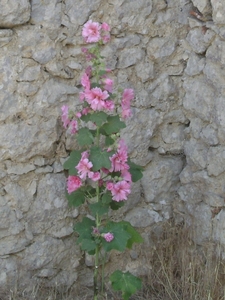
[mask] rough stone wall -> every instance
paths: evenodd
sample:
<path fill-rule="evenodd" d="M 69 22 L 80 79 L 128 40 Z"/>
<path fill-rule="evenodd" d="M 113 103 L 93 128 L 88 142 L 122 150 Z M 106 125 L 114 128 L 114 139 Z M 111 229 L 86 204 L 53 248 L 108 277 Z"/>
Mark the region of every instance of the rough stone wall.
<path fill-rule="evenodd" d="M 144 178 L 133 187 L 133 193 L 123 211 L 126 219 L 139 228 L 148 244 L 151 237 L 152 228 L 173 217 L 179 222 L 184 221 L 196 227 L 196 241 L 200 244 L 208 240 L 214 240 L 225 245 L 225 212 L 224 208 L 225 186 L 225 70 L 225 6 L 223 0 L 107 0 L 31 0 L 1 0 L 0 17 L 0 159 L 0 286 L 16 285 L 28 286 L 38 278 L 43 279 L 46 283 L 71 286 L 77 279 L 88 285 L 88 277 L 80 269 L 82 254 L 75 244 L 76 237 L 72 233 L 72 225 L 83 212 L 69 209 L 64 195 L 65 181 L 62 164 L 75 145 L 73 140 L 65 134 L 60 121 L 60 107 L 65 104 L 75 107 L 78 102 L 79 84 L 84 65 L 84 59 L 81 52 L 82 41 L 81 34 L 82 25 L 89 19 L 109 23 L 112 29 L 112 39 L 102 52 L 107 58 L 108 67 L 112 68 L 114 80 L 122 87 L 134 88 L 136 96 L 133 106 L 133 116 L 123 134 L 129 146 L 130 154 L 134 161 L 145 167 Z M 90 258 L 86 257 L 85 264 L 90 265 Z"/>

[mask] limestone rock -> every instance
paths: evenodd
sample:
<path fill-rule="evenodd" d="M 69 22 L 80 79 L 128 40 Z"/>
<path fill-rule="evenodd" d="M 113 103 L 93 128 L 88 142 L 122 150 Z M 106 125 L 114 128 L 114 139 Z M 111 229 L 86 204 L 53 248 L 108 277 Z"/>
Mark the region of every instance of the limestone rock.
<path fill-rule="evenodd" d="M 157 202 L 162 200 L 166 200 L 173 198 L 174 196 L 173 194 L 179 181 L 179 175 L 183 167 L 183 163 L 181 158 L 174 158 L 166 158 L 152 161 L 145 169 L 143 178 L 141 180 L 145 197 L 146 202 Z"/>
<path fill-rule="evenodd" d="M 207 167 L 208 175 L 218 176 L 219 175 L 225 171 L 225 166 L 224 162 L 225 158 L 225 147 L 223 146 L 219 146 L 215 147 L 211 147 L 208 152 L 207 159 Z"/>
<path fill-rule="evenodd" d="M 199 74 L 203 71 L 205 64 L 205 58 L 199 56 L 194 53 L 192 53 L 192 54 L 188 60 L 186 69 L 185 70 L 185 71 L 189 76 L 193 76 Z"/>
<path fill-rule="evenodd" d="M 127 214 L 125 220 L 131 223 L 132 226 L 137 227 L 146 227 L 155 223 L 162 221 L 162 217 L 156 212 L 150 209 L 142 208 L 136 208 Z"/>
<path fill-rule="evenodd" d="M 138 48 L 132 48 L 123 50 L 120 54 L 119 59 L 117 66 L 119 68 L 126 68 L 135 64 L 141 60 L 143 58 L 144 54 L 143 50 L 137 47 Z"/>
<path fill-rule="evenodd" d="M 147 47 L 147 52 L 149 57 L 155 59 L 157 59 L 169 56 L 175 51 L 176 45 L 176 38 L 172 37 L 174 38 L 169 37 L 163 38 L 156 37 L 152 39 L 151 39 Z"/>
<path fill-rule="evenodd" d="M 194 52 L 200 54 L 205 52 L 211 43 L 215 35 L 215 34 L 212 30 L 208 29 L 205 34 L 202 30 L 202 28 L 195 28 L 191 29 L 187 36 L 187 40 L 191 46 Z"/>
<path fill-rule="evenodd" d="M 28 0 L 22 0 L 18 1 L 10 0 L 3 0 L 1 1 L 0 22 L 0 27 L 6 28 L 10 28 L 19 25 L 23 24 L 29 21 L 30 17 L 30 12 L 31 8 L 30 1 Z"/>
<path fill-rule="evenodd" d="M 61 1 L 57 0 L 50 1 L 50 2 L 46 1 L 36 0 L 32 0 L 31 19 L 31 23 L 34 24 L 39 24 L 43 25 L 47 27 L 59 27 L 61 24 L 62 7 Z"/>
<path fill-rule="evenodd" d="M 212 108 L 214 104 L 212 100 L 214 97 L 214 89 L 209 85 L 204 77 L 200 76 L 199 77 L 191 78 L 187 78 L 184 83 L 183 87 L 184 87 L 186 93 L 183 102 L 184 108 L 189 111 L 197 117 L 198 117 L 204 120 L 208 120 L 211 118 L 212 112 Z"/>
<path fill-rule="evenodd" d="M 213 11 L 213 21 L 217 24 L 225 24 L 224 16 L 225 14 L 225 9 L 223 0 L 211 0 L 211 3 Z"/>
<path fill-rule="evenodd" d="M 184 150 L 188 164 L 196 166 L 199 169 L 203 169 L 206 167 L 207 161 L 207 154 L 208 150 L 203 143 L 192 138 L 191 140 L 185 142 L 184 146 Z"/>

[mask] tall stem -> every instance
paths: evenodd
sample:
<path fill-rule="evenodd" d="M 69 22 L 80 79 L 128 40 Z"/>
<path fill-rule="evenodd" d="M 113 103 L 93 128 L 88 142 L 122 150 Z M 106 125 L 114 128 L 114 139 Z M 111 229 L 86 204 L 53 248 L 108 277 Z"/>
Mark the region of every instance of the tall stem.
<path fill-rule="evenodd" d="M 100 249 L 99 245 L 96 245 L 95 254 L 95 262 L 94 279 L 94 300 L 98 300 L 98 276 L 99 260 L 99 255 Z M 96 228 L 98 229 L 100 225 L 98 212 L 96 215 Z M 99 188 L 97 185 L 96 189 L 97 199 L 97 203 L 99 200 Z"/>
<path fill-rule="evenodd" d="M 98 272 L 99 256 L 99 246 L 96 246 L 95 255 L 95 263 L 94 278 L 94 300 L 98 300 Z"/>

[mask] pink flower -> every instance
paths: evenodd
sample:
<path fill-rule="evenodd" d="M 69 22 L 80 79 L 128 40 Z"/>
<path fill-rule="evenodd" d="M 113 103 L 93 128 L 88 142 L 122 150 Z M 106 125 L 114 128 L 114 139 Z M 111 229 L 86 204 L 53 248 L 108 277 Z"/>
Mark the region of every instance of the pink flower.
<path fill-rule="evenodd" d="M 98 228 L 94 227 L 92 227 L 93 229 L 92 234 L 97 235 L 101 234 L 100 233 Z"/>
<path fill-rule="evenodd" d="M 125 144 L 124 140 L 121 139 L 119 142 L 119 146 L 117 152 L 110 158 L 112 165 L 110 171 L 122 171 L 127 170 L 129 169 L 129 165 L 127 163 L 128 156 L 127 151 L 127 147 Z"/>
<path fill-rule="evenodd" d="M 72 134 L 76 134 L 78 130 L 78 122 L 76 120 L 72 120 L 69 125 L 71 135 Z"/>
<path fill-rule="evenodd" d="M 86 115 L 90 112 L 90 108 L 88 107 L 85 108 L 84 107 L 81 113 L 83 114 L 81 115 Z"/>
<path fill-rule="evenodd" d="M 129 171 L 125 169 L 121 171 L 121 176 L 125 181 L 130 182 L 132 181 L 131 175 Z"/>
<path fill-rule="evenodd" d="M 109 181 L 106 183 L 106 188 L 111 191 L 112 191 L 114 184 L 113 182 Z"/>
<path fill-rule="evenodd" d="M 105 45 L 107 43 L 110 41 L 110 35 L 104 35 L 103 37 L 102 35 L 102 39 Z"/>
<path fill-rule="evenodd" d="M 107 23 L 103 22 L 101 26 L 102 29 L 106 31 L 110 31 L 110 27 Z"/>
<path fill-rule="evenodd" d="M 113 80 L 109 78 L 107 78 L 103 80 L 104 84 L 104 89 L 111 93 L 112 93 L 113 87 Z"/>
<path fill-rule="evenodd" d="M 82 115 L 81 112 L 77 112 L 76 115 L 77 118 L 81 118 Z"/>
<path fill-rule="evenodd" d="M 67 190 L 69 194 L 75 191 L 79 188 L 81 187 L 82 183 L 81 179 L 77 176 L 69 176 L 67 179 Z"/>
<path fill-rule="evenodd" d="M 113 111 L 115 106 L 113 101 L 109 100 L 107 101 L 105 101 L 105 109 L 109 111 Z"/>
<path fill-rule="evenodd" d="M 121 105 L 122 109 L 122 117 L 125 119 L 131 116 L 130 102 L 134 97 L 134 93 L 133 89 L 125 89 L 122 96 L 122 101 Z"/>
<path fill-rule="evenodd" d="M 125 119 L 126 119 L 132 116 L 132 112 L 130 108 L 126 109 L 123 109 L 122 112 L 122 118 Z"/>
<path fill-rule="evenodd" d="M 78 171 L 78 173 L 81 179 L 86 179 L 87 176 L 92 175 L 90 169 L 91 169 L 93 165 L 92 162 L 89 161 L 87 157 L 86 159 L 86 155 L 84 155 L 85 152 L 86 154 L 86 150 L 83 154 L 83 156 L 82 155 L 81 159 L 76 167 L 75 167 Z"/>
<path fill-rule="evenodd" d="M 63 105 L 61 108 L 62 112 L 61 120 L 62 120 L 64 128 L 67 128 L 68 124 L 69 126 L 70 120 L 68 115 L 69 113 L 68 114 L 69 107 L 67 105 Z"/>
<path fill-rule="evenodd" d="M 106 91 L 102 91 L 100 88 L 96 87 L 85 93 L 85 98 L 86 96 L 87 101 L 91 106 L 92 109 L 96 111 L 97 110 L 103 110 L 105 107 L 105 101 L 109 96 L 108 92 Z"/>
<path fill-rule="evenodd" d="M 87 74 L 88 73 L 84 73 L 82 76 L 81 81 L 82 86 L 86 89 L 84 90 L 90 90 L 90 80 Z"/>
<path fill-rule="evenodd" d="M 108 233 L 103 234 L 103 238 L 107 241 L 105 242 L 111 242 L 114 238 L 114 237 L 113 233 L 108 232 Z"/>
<path fill-rule="evenodd" d="M 92 73 L 92 67 L 90 66 L 88 66 L 85 71 L 85 72 L 89 78 L 91 77 Z"/>
<path fill-rule="evenodd" d="M 96 181 L 100 180 L 100 176 L 101 178 L 100 173 L 101 172 L 90 172 L 88 177 L 94 181 Z"/>
<path fill-rule="evenodd" d="M 131 192 L 130 187 L 130 183 L 129 183 L 124 180 L 122 181 L 120 181 L 114 184 L 110 191 L 111 191 L 113 197 L 112 198 L 113 200 L 118 202 L 120 201 L 127 200 L 127 197 L 130 193 Z"/>
<path fill-rule="evenodd" d="M 84 24 L 82 32 L 82 35 L 87 43 L 93 43 L 98 42 L 101 38 L 100 32 L 101 28 L 101 25 L 97 22 L 92 22 L 92 20 L 89 20 L 88 22 Z"/>

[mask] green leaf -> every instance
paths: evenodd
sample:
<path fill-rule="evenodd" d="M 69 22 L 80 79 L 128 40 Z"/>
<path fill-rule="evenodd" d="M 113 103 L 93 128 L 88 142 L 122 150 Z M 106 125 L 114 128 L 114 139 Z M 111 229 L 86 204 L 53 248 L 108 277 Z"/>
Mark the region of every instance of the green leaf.
<path fill-rule="evenodd" d="M 94 239 L 83 239 L 81 243 L 81 249 L 88 252 L 89 254 L 89 252 L 93 253 L 91 252 L 96 249 L 96 244 Z"/>
<path fill-rule="evenodd" d="M 75 223 L 74 230 L 79 234 L 79 238 L 77 240 L 78 243 L 82 243 L 83 240 L 88 239 L 92 239 L 93 237 L 92 235 L 93 227 L 95 227 L 95 221 L 92 220 L 86 217 L 83 217 L 82 221 L 76 224 Z"/>
<path fill-rule="evenodd" d="M 127 243 L 126 247 L 130 249 L 132 248 L 133 243 L 142 243 L 144 241 L 142 237 L 129 222 L 125 221 L 120 222 L 123 223 L 124 227 L 125 230 L 129 233 L 131 237 L 127 242 Z"/>
<path fill-rule="evenodd" d="M 106 252 L 108 252 L 112 250 L 113 249 L 123 252 L 125 250 L 127 243 L 131 236 L 130 235 L 126 230 L 125 232 L 124 225 L 120 222 L 110 222 L 105 226 L 107 227 L 103 228 L 104 232 L 109 232 L 113 233 L 114 237 L 114 239 L 110 242 L 106 242 L 103 238 L 102 245 L 103 247 Z"/>
<path fill-rule="evenodd" d="M 114 144 L 115 140 L 114 142 L 114 138 L 113 140 L 110 136 L 106 136 L 105 141 L 105 146 L 109 146 Z"/>
<path fill-rule="evenodd" d="M 105 191 L 107 192 L 103 194 L 102 199 L 102 203 L 109 204 L 112 200 L 112 196 L 110 191 Z"/>
<path fill-rule="evenodd" d="M 70 155 L 69 159 L 66 162 L 65 160 L 64 166 L 63 164 L 64 169 L 69 170 L 69 175 L 77 175 L 77 169 L 75 169 L 75 166 L 77 166 L 81 158 L 81 152 L 82 154 L 83 150 L 78 150 L 80 151 L 75 150 L 71 152 Z"/>
<path fill-rule="evenodd" d="M 102 151 L 101 152 L 101 148 L 97 147 L 92 147 L 90 150 L 90 154 L 89 158 L 90 160 L 93 164 L 93 171 L 97 171 L 104 167 L 104 168 L 109 169 L 110 169 L 111 165 L 111 162 L 109 158 L 110 157 L 112 156 L 112 152 Z"/>
<path fill-rule="evenodd" d="M 111 135 L 111 134 L 119 132 L 121 129 L 126 127 L 125 123 L 121 121 L 118 115 L 114 116 L 109 116 L 107 120 L 107 124 L 106 122 L 102 127 L 105 132 L 109 135 Z"/>
<path fill-rule="evenodd" d="M 81 128 L 78 133 L 77 135 L 77 139 L 78 143 L 80 146 L 91 145 L 93 143 L 94 139 L 94 138 L 89 129 L 87 128 Z"/>
<path fill-rule="evenodd" d="M 83 115 L 81 116 L 81 120 L 87 123 L 88 122 L 91 120 L 91 115 L 89 112 L 87 115 Z"/>
<path fill-rule="evenodd" d="M 68 201 L 70 206 L 78 207 L 78 206 L 82 205 L 85 201 L 85 192 L 79 189 L 75 191 L 70 194 L 68 194 L 67 190 L 66 193 L 66 197 Z"/>
<path fill-rule="evenodd" d="M 111 274 L 110 279 L 112 286 L 115 291 L 122 291 L 122 296 L 124 300 L 129 300 L 130 296 L 134 294 L 136 291 L 141 289 L 142 285 L 141 279 L 133 275 L 129 272 L 124 273 L 121 271 L 118 270 Z"/>
<path fill-rule="evenodd" d="M 91 211 L 94 215 L 99 214 L 97 215 L 101 216 L 108 212 L 109 208 L 109 205 L 105 203 L 99 202 L 95 203 L 89 205 Z"/>
<path fill-rule="evenodd" d="M 102 76 L 106 74 L 106 71 L 104 70 L 100 70 L 99 72 L 99 76 Z"/>
<path fill-rule="evenodd" d="M 108 115 L 105 112 L 101 111 L 99 112 L 93 112 L 95 113 L 91 114 L 91 116 L 90 120 L 98 126 L 100 126 L 107 121 L 107 119 Z"/>
<path fill-rule="evenodd" d="M 143 177 L 143 167 L 136 164 L 130 161 L 132 160 L 128 159 L 128 164 L 130 168 L 129 170 L 130 174 L 131 172 L 132 182 L 135 182 L 139 180 Z"/>
<path fill-rule="evenodd" d="M 124 202 L 124 201 L 117 202 L 117 201 L 112 200 L 112 202 L 110 204 L 111 209 L 113 210 L 117 210 L 122 207 L 123 207 L 125 203 Z"/>

